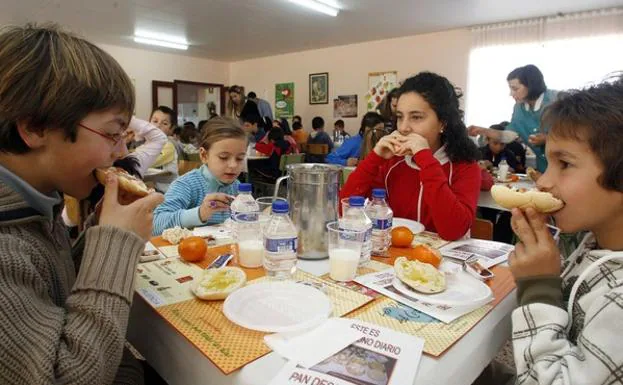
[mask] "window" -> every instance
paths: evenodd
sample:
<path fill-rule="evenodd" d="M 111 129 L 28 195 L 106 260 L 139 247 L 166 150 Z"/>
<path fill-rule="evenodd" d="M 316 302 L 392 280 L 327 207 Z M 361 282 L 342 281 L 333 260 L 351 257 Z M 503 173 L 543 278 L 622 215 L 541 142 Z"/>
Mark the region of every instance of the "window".
<path fill-rule="evenodd" d="M 487 127 L 505 120 L 510 121 L 514 102 L 510 96 L 506 78 L 509 72 L 518 67 L 528 64 L 534 64 L 542 71 L 548 88 L 558 90 L 583 87 L 592 83 L 600 82 L 613 72 L 623 71 L 623 34 L 617 34 L 548 41 L 544 43 L 530 43 L 506 45 L 497 45 L 473 49 L 470 54 L 466 98 L 466 123 Z"/>

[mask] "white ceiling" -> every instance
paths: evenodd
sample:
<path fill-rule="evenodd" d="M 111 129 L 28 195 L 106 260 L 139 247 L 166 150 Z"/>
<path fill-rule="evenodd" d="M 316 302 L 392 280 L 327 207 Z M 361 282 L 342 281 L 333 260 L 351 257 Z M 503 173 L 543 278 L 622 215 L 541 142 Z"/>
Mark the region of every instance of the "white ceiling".
<path fill-rule="evenodd" d="M 139 47 L 131 38 L 136 28 L 186 37 L 192 46 L 187 52 L 139 45 L 141 48 L 209 58 L 222 61 L 234 61 L 278 54 L 394 37 L 404 36 L 490 23 L 623 5 L 623 0 L 337 0 L 343 9 L 337 17 L 331 17 L 308 10 L 286 0 L 0 0 L 0 24 L 51 21 L 56 22 L 96 42 L 133 47 Z"/>

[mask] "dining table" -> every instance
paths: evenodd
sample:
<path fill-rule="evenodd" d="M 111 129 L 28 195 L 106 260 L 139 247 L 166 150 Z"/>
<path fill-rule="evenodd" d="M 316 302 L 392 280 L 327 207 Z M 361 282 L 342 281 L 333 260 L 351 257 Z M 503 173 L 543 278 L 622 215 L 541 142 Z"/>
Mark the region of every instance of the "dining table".
<path fill-rule="evenodd" d="M 267 354 L 228 374 L 222 371 L 153 307 L 137 292 L 133 300 L 127 334 L 128 341 L 170 385 L 205 385 L 209 384 L 264 385 L 268 384 L 286 364 L 286 360 L 273 352 Z M 514 282 L 507 268 L 499 266 L 492 268 L 505 287 L 505 295 L 495 299 L 491 310 L 440 356 L 422 355 L 413 384 L 424 385 L 448 384 L 461 385 L 470 385 L 492 360 L 510 337 L 511 329 L 510 314 L 517 305 L 514 293 Z M 323 276 L 329 272 L 329 259 L 320 260 L 298 260 L 297 269 L 317 277 Z M 260 269 L 247 269 L 248 280 L 261 275 Z M 152 244 L 158 247 L 169 245 L 158 236 L 152 240 Z M 378 261 L 392 264 L 385 258 L 374 258 Z M 221 246 L 225 241 L 221 239 Z"/>

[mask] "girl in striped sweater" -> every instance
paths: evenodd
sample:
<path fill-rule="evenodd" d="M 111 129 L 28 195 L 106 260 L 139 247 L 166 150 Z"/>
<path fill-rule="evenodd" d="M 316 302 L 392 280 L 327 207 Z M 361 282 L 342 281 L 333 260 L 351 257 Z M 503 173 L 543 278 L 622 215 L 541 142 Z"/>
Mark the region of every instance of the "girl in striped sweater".
<path fill-rule="evenodd" d="M 207 122 L 205 132 L 201 140 L 200 157 L 203 165 L 199 168 L 185 174 L 174 181 L 166 192 L 165 200 L 154 212 L 153 235 L 160 235 L 165 229 L 177 226 L 188 228 L 224 222 L 228 217 L 229 205 L 238 189 L 238 177 L 245 161 L 247 142 L 247 136 L 244 130 L 231 119 L 223 118 L 214 118 Z"/>

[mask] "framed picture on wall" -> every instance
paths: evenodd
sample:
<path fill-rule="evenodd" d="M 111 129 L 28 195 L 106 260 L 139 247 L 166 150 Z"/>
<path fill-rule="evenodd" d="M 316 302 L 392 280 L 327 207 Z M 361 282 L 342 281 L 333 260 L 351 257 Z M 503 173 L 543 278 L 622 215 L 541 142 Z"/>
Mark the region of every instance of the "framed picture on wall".
<path fill-rule="evenodd" d="M 309 104 L 328 104 L 329 100 L 328 90 L 329 88 L 329 76 L 327 72 L 323 73 L 309 74 Z"/>

